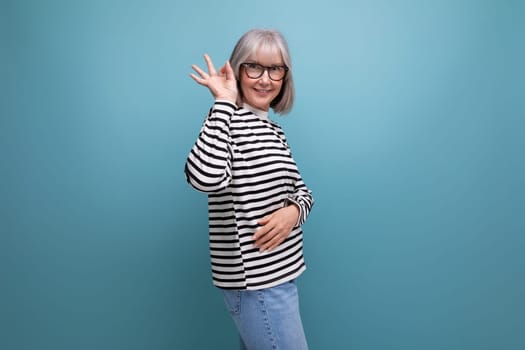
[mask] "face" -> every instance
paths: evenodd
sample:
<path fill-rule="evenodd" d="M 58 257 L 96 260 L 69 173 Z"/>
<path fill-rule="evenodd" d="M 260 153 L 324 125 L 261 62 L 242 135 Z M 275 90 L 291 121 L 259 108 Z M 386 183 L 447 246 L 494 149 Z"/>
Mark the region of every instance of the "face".
<path fill-rule="evenodd" d="M 264 72 L 262 76 L 256 79 L 249 78 L 244 70 L 244 67 L 241 66 L 240 71 L 240 83 L 243 96 L 243 101 L 253 107 L 261 110 L 268 111 L 270 107 L 270 103 L 277 97 L 281 89 L 284 80 L 276 81 L 270 79 L 267 71 Z M 272 50 L 266 49 L 259 49 L 254 57 L 250 57 L 246 62 L 259 64 L 267 67 L 284 65 L 280 52 L 276 49 Z"/>

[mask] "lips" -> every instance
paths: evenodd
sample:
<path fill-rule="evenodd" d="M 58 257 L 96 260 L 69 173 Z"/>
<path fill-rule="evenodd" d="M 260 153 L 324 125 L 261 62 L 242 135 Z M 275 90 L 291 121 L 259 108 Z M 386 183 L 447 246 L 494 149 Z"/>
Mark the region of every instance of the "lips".
<path fill-rule="evenodd" d="M 271 93 L 271 90 L 260 89 L 256 89 L 254 88 L 255 91 L 260 94 L 267 94 Z"/>

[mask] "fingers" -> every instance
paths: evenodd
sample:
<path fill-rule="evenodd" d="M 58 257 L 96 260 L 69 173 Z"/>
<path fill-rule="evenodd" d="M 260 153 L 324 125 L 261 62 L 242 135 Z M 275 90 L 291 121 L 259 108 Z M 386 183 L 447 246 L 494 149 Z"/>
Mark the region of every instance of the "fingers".
<path fill-rule="evenodd" d="M 194 64 L 190 67 L 201 76 L 199 77 L 191 72 L 189 76 L 199 84 L 203 85 L 207 85 L 205 80 L 209 78 L 208 74 L 201 69 L 201 68 Z"/>
<path fill-rule="evenodd" d="M 235 75 L 233 70 L 228 60 L 224 65 L 220 68 L 219 73 L 220 76 L 225 78 L 227 82 L 228 81 L 236 81 Z"/>
<path fill-rule="evenodd" d="M 207 64 L 209 75 L 215 75 L 217 74 L 215 68 L 211 59 L 209 55 L 208 54 L 204 54 L 204 58 Z"/>
<path fill-rule="evenodd" d="M 258 224 L 263 225 L 267 224 L 270 220 L 272 216 L 271 215 L 267 215 L 269 216 L 264 217 L 258 221 Z"/>
<path fill-rule="evenodd" d="M 199 84 L 203 85 L 208 86 L 208 81 L 211 77 L 219 75 L 219 76 L 223 77 L 227 80 L 235 80 L 234 73 L 229 62 L 228 62 L 222 67 L 220 69 L 218 73 L 217 72 L 211 58 L 208 54 L 204 54 L 204 58 L 208 69 L 208 74 L 202 69 L 198 66 L 194 64 L 191 66 L 194 71 L 200 75 L 198 77 L 196 74 L 190 73 L 190 77 L 194 80 Z"/>
<path fill-rule="evenodd" d="M 253 237 L 255 247 L 259 247 L 260 251 L 269 250 L 273 250 L 286 240 L 286 239 L 290 234 L 297 223 L 299 212 L 299 208 L 295 205 L 291 205 L 279 209 L 267 216 L 259 220 L 258 224 L 262 226 L 256 231 Z M 224 65 L 226 70 L 228 65 Z"/>
<path fill-rule="evenodd" d="M 270 215 L 260 219 L 257 223 L 262 226 L 256 231 L 256 232 L 253 237 L 255 246 L 260 246 L 272 237 L 268 233 L 273 229 L 273 225 L 268 225 L 269 221 L 270 223 L 271 215 Z"/>
<path fill-rule="evenodd" d="M 193 64 L 191 67 L 202 77 L 206 77 L 209 75 L 199 67 L 197 65 Z"/>
<path fill-rule="evenodd" d="M 262 226 L 256 231 L 253 237 L 255 246 L 260 247 L 272 237 L 270 234 L 273 228 L 273 225 L 268 224 L 270 219 L 270 216 L 268 216 L 258 221 L 258 224 Z"/>
<path fill-rule="evenodd" d="M 213 63 L 210 56 L 208 54 L 204 54 L 204 58 L 206 62 L 208 70 L 208 73 L 207 73 L 201 69 L 201 68 L 194 64 L 193 63 L 192 68 L 196 71 L 203 77 L 208 76 L 212 76 L 217 75 L 217 72 Z M 220 68 L 219 73 L 222 75 L 226 75 L 228 79 L 229 78 L 234 78 L 234 73 L 229 61 L 227 61 L 224 66 Z"/>
<path fill-rule="evenodd" d="M 265 250 L 269 247 L 271 242 L 275 240 L 276 236 L 278 236 L 278 233 L 276 229 L 270 228 L 266 226 L 261 227 L 254 236 L 254 246 L 258 248 L 261 252 Z"/>
<path fill-rule="evenodd" d="M 209 73 L 207 73 L 198 66 L 194 64 L 190 67 L 194 70 L 200 75 L 200 78 L 195 75 L 196 74 L 190 73 L 191 77 L 199 83 L 205 82 L 203 81 L 209 78 L 209 77 L 217 74 L 214 67 L 210 57 L 206 54 L 205 53 L 204 57 L 207 64 L 208 70 Z"/>
<path fill-rule="evenodd" d="M 224 67 L 225 76 L 227 80 L 235 80 L 235 75 L 233 70 L 231 66 L 229 61 L 227 61 Z"/>
<path fill-rule="evenodd" d="M 270 251 L 274 249 L 280 245 L 285 240 L 288 235 L 284 232 L 274 229 L 267 234 L 262 237 L 257 241 L 256 241 L 255 245 L 259 248 L 260 252 L 266 251 Z"/>
<path fill-rule="evenodd" d="M 284 241 L 291 231 L 289 228 L 271 219 L 274 217 L 270 215 L 258 221 L 259 224 L 262 225 L 256 232 L 253 237 L 254 241 L 254 246 L 259 248 L 260 252 L 267 250 L 272 250 L 278 246 Z"/>
<path fill-rule="evenodd" d="M 190 77 L 199 84 L 202 85 L 206 85 L 206 81 L 203 79 L 198 77 L 192 73 L 190 73 Z"/>

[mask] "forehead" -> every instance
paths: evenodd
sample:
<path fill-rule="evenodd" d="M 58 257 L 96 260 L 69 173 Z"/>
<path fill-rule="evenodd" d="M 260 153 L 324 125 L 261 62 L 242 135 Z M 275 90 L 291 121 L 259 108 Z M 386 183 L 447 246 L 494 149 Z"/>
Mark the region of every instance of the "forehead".
<path fill-rule="evenodd" d="M 252 53 L 248 58 L 248 59 L 264 65 L 283 65 L 283 60 L 281 52 L 277 45 L 270 43 L 263 43 L 256 48 Z"/>

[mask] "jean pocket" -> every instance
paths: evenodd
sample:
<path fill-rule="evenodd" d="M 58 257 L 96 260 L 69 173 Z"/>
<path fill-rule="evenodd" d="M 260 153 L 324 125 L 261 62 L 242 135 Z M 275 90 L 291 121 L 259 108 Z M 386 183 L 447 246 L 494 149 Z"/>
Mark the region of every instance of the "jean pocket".
<path fill-rule="evenodd" d="M 236 315 L 240 314 L 241 308 L 241 292 L 238 290 L 222 290 L 224 298 L 225 303 L 231 315 Z"/>

